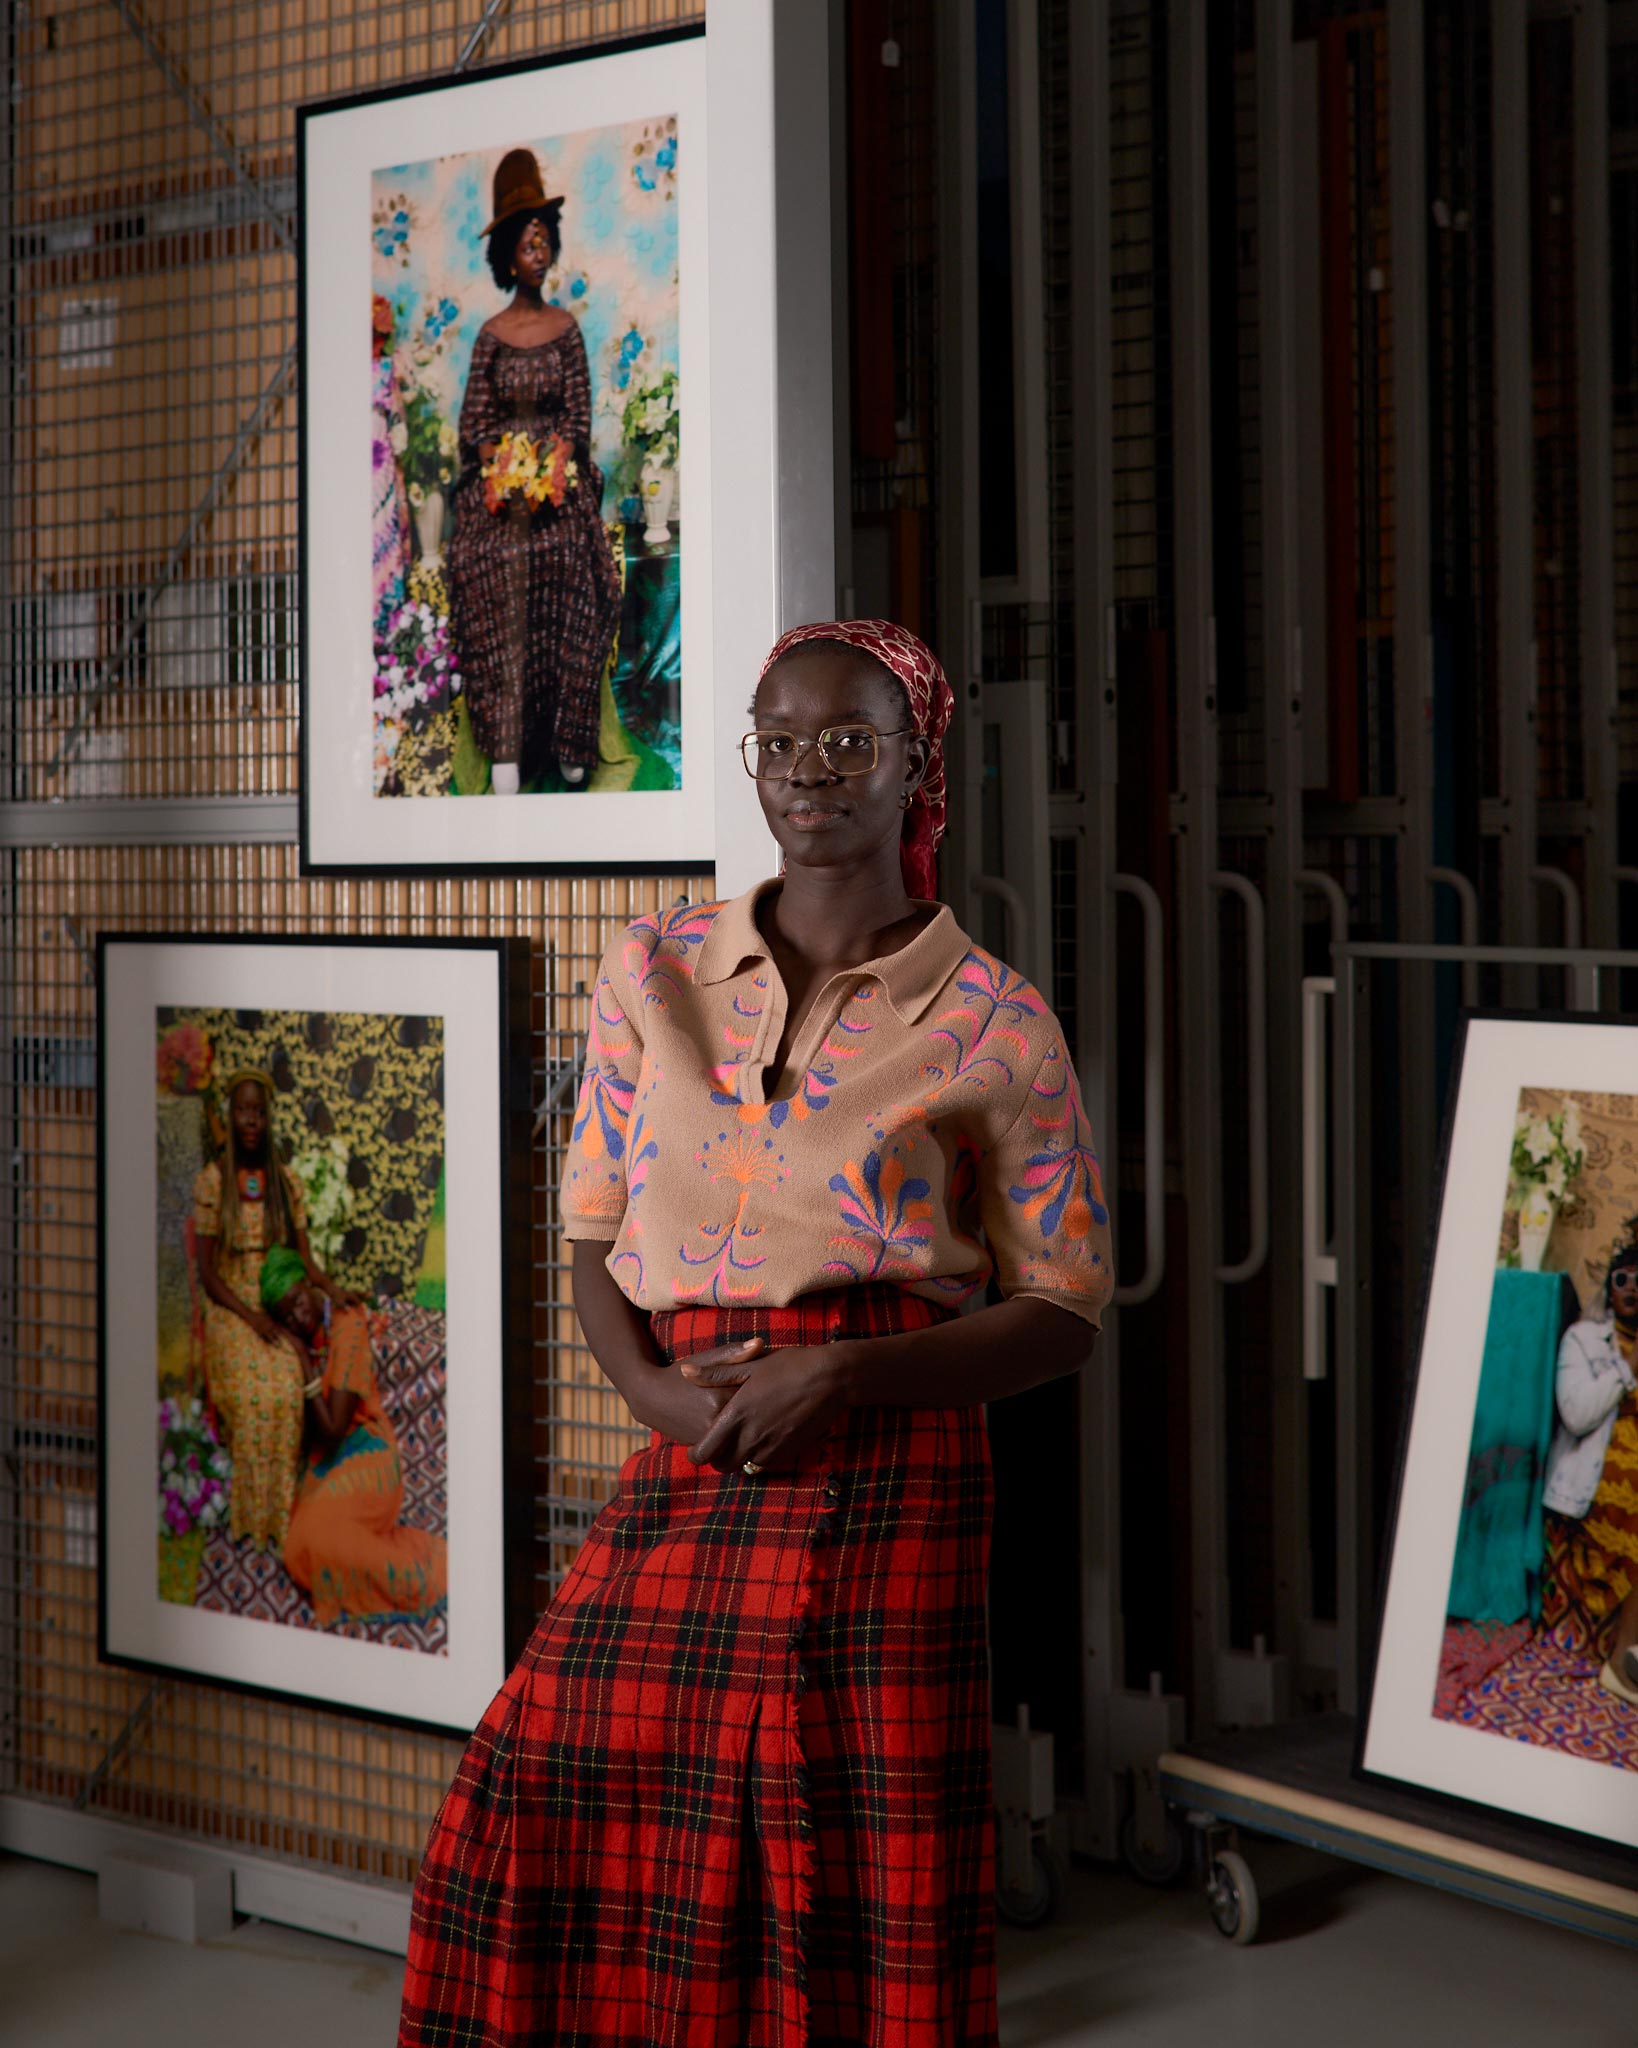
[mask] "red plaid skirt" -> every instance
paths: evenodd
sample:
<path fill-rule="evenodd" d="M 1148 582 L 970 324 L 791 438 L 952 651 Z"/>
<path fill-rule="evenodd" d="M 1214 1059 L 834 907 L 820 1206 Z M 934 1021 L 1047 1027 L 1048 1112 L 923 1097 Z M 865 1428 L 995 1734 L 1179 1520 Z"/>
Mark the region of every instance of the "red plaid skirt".
<path fill-rule="evenodd" d="M 683 1448 L 658 1438 L 630 1460 L 518 1665 L 476 1731 L 432 1831 L 416 1890 L 399 2042 L 443 2048 L 992 2048 L 997 2039 L 985 1598 L 992 1487 L 982 1411 L 858 1407 L 789 1472 L 752 1477 L 691 1466 Z M 777 1348 L 933 1326 L 943 1311 L 892 1286 L 867 1285 L 806 1297 L 788 1309 L 683 1310 L 653 1316 L 655 1340 L 671 1359 L 754 1334 Z"/>

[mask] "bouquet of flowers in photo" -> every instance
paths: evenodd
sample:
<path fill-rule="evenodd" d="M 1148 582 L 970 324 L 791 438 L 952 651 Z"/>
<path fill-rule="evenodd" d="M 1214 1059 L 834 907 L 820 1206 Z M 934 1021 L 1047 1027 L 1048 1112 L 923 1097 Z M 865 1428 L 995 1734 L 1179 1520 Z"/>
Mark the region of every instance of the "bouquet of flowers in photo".
<path fill-rule="evenodd" d="M 520 499 L 534 511 L 548 502 L 557 509 L 579 481 L 578 467 L 562 437 L 554 436 L 541 442 L 521 433 L 508 432 L 501 437 L 493 457 L 483 466 L 485 504 L 491 513 L 499 513 L 509 504 Z"/>
<path fill-rule="evenodd" d="M 1516 1120 L 1512 1152 L 1509 1197 L 1515 1207 L 1539 1187 L 1553 1204 L 1560 1203 L 1570 1182 L 1580 1173 L 1585 1162 L 1580 1109 L 1576 1103 L 1565 1099 L 1556 1115 L 1536 1116 L 1521 1111 Z"/>
<path fill-rule="evenodd" d="M 309 1243 L 327 1273 L 333 1270 L 355 1210 L 356 1197 L 348 1175 L 352 1156 L 346 1142 L 337 1135 L 317 1141 L 291 1159 L 291 1171 L 305 1190 Z"/>
<path fill-rule="evenodd" d="M 229 1455 L 216 1436 L 199 1397 L 184 1402 L 168 1396 L 159 1403 L 159 1455 L 160 1475 L 158 1515 L 160 1533 L 181 1537 L 195 1529 L 212 1530 L 227 1523 L 231 1466 Z"/>
<path fill-rule="evenodd" d="M 194 1023 L 179 1023 L 166 1032 L 160 1041 L 157 1054 L 157 1077 L 159 1086 L 177 1096 L 200 1095 L 207 1089 L 213 1065 L 213 1049 L 209 1038 Z"/>
<path fill-rule="evenodd" d="M 383 639 L 377 647 L 374 692 L 376 711 L 402 719 L 418 730 L 435 711 L 445 708 L 460 692 L 463 683 L 457 669 L 449 621 L 426 602 L 407 601 L 390 614 Z"/>
<path fill-rule="evenodd" d="M 419 325 L 396 354 L 394 363 L 402 415 L 393 421 L 389 436 L 393 452 L 399 463 L 411 504 L 420 507 L 430 492 L 446 490 L 455 480 L 459 466 L 458 433 L 448 416 L 450 402 L 448 390 L 450 331 L 459 320 L 460 308 L 448 297 L 426 299 Z"/>
<path fill-rule="evenodd" d="M 679 454 L 678 376 L 675 369 L 668 369 L 659 378 L 632 391 L 624 407 L 622 419 L 622 437 L 627 445 L 638 450 L 644 462 L 666 467 L 675 467 Z"/>

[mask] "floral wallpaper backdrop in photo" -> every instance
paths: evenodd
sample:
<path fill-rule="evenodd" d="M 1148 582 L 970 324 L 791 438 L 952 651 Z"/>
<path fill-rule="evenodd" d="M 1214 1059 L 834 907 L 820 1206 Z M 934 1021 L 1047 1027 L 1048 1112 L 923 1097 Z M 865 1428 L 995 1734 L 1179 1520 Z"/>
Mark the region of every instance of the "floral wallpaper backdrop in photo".
<path fill-rule="evenodd" d="M 527 146 L 540 161 L 549 197 L 563 196 L 560 257 L 546 280 L 544 296 L 578 319 L 592 379 L 592 457 L 604 475 L 602 517 L 640 531 L 645 517 L 680 519 L 677 142 L 675 117 L 655 118 L 525 142 L 509 137 L 488 150 L 384 168 L 373 174 L 371 277 L 375 400 L 398 471 L 404 510 L 417 535 L 416 567 L 377 592 L 377 784 L 388 774 L 398 734 L 460 696 L 459 665 L 439 561 L 439 529 L 447 538 L 450 494 L 459 474 L 456 428 L 474 344 L 482 325 L 509 302 L 488 272 L 485 251 L 495 168 L 508 149 Z M 664 725 L 642 736 L 676 770 L 676 734 Z"/>

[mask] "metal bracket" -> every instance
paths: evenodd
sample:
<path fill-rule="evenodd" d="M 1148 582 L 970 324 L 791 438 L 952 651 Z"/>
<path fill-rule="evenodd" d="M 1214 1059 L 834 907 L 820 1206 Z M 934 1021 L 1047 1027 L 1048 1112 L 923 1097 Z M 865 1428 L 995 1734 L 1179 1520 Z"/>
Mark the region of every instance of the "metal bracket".
<path fill-rule="evenodd" d="M 46 772 L 58 775 L 75 760 L 97 706 L 125 669 L 155 604 L 175 579 L 198 534 L 225 497 L 227 489 L 295 374 L 296 342 L 290 342 L 249 417 L 242 424 L 230 450 L 216 470 L 157 577 L 143 591 L 113 655 L 103 664 L 71 731 L 64 738 Z"/>
<path fill-rule="evenodd" d="M 241 155 L 205 101 L 160 44 L 153 31 L 132 0 L 110 0 L 114 8 L 183 105 L 189 117 L 238 184 L 246 191 L 263 213 L 285 252 L 295 255 L 295 240 L 283 214 L 275 207 L 260 182 L 247 170 Z"/>
<path fill-rule="evenodd" d="M 170 1680 L 156 1679 L 129 1715 L 94 1767 L 82 1782 L 73 1801 L 74 1811 L 84 1811 L 113 1769 L 129 1750 L 156 1706 L 170 1689 Z"/>
<path fill-rule="evenodd" d="M 94 986 L 96 977 L 96 958 L 94 950 L 80 931 L 77 919 L 64 913 L 59 919 L 63 932 L 78 954 L 82 964 L 82 981 L 84 986 Z"/>
<path fill-rule="evenodd" d="M 452 69 L 457 76 L 465 71 L 488 36 L 493 25 L 509 3 L 509 0 L 487 0 L 480 18 L 467 37 Z"/>

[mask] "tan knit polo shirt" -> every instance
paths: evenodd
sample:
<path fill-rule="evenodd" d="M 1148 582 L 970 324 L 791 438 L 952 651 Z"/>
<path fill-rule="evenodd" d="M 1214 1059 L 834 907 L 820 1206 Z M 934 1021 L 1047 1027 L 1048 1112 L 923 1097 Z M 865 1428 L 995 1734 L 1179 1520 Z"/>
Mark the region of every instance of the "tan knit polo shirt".
<path fill-rule="evenodd" d="M 995 1275 L 1003 1295 L 1047 1298 L 1096 1325 L 1112 1288 L 1108 1221 L 1092 1139 L 1058 1022 L 1033 987 L 965 936 L 946 906 L 901 950 L 833 976 L 815 995 L 774 1100 L 766 1090 L 787 1017 L 786 990 L 756 921 L 756 902 L 776 881 L 731 900 L 640 917 L 607 950 L 596 985 L 586 1064 L 560 1196 L 566 1236 L 609 1243 L 608 1269 L 630 1301 L 647 1311 L 684 1305 L 783 1304 L 816 1289 L 880 1279 L 957 1307 Z"/>

